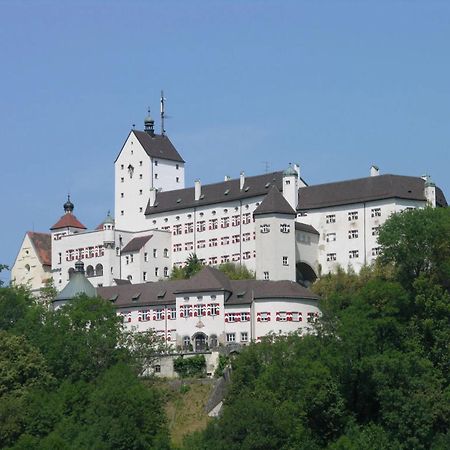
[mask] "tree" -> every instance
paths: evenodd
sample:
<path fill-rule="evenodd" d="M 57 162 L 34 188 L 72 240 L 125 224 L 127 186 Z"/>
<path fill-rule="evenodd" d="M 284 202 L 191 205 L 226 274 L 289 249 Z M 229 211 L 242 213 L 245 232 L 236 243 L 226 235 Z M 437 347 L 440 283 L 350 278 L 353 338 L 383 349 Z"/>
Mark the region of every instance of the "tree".
<path fill-rule="evenodd" d="M 232 280 L 253 279 L 255 278 L 255 273 L 251 271 L 244 265 L 240 265 L 230 262 L 224 263 L 217 268 L 222 272 L 226 274 L 228 278 Z"/>
<path fill-rule="evenodd" d="M 171 279 L 189 279 L 201 270 L 204 264 L 200 261 L 195 253 L 189 255 L 183 267 L 174 267 L 171 274 Z"/>
<path fill-rule="evenodd" d="M 0 273 L 5 270 L 9 270 L 9 267 L 7 265 L 1 264 L 0 265 Z M 2 287 L 4 283 L 3 280 L 0 279 L 0 287 Z"/>
<path fill-rule="evenodd" d="M 415 279 L 421 275 L 436 277 L 437 281 L 445 286 L 450 288 L 450 208 L 433 208 L 429 207 L 424 209 L 416 209 L 394 214 L 384 223 L 379 232 L 378 241 L 381 248 L 380 264 L 392 264 L 396 270 L 399 281 L 407 286 L 411 286 Z"/>

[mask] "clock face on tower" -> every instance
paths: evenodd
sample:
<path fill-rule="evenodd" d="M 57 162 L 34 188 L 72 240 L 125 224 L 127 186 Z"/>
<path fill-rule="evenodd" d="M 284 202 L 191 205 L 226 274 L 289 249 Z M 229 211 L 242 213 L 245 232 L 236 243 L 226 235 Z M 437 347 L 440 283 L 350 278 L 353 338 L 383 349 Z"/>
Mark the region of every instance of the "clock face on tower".
<path fill-rule="evenodd" d="M 131 164 L 128 166 L 128 170 L 130 178 L 132 178 L 134 172 L 134 168 Z"/>

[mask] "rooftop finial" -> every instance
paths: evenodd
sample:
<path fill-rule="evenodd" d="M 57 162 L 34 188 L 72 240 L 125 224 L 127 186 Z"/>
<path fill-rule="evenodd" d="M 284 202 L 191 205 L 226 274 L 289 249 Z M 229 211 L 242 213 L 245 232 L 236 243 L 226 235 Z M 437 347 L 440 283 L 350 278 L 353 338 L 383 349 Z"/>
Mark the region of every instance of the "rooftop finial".
<path fill-rule="evenodd" d="M 74 209 L 74 205 L 71 201 L 70 198 L 70 194 L 68 194 L 67 199 L 67 201 L 63 206 L 65 213 L 72 213 Z"/>
<path fill-rule="evenodd" d="M 161 126 L 161 135 L 165 135 L 165 131 L 166 131 L 164 126 L 165 112 L 165 100 L 163 90 L 161 90 L 160 107 Z"/>

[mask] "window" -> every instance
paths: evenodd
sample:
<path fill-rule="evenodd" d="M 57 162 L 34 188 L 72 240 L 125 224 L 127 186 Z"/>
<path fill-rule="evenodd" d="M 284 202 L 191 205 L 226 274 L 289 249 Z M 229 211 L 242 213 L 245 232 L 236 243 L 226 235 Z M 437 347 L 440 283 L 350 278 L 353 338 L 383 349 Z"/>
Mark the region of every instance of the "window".
<path fill-rule="evenodd" d="M 349 230 L 348 233 L 348 238 L 350 239 L 354 239 L 358 238 L 358 230 Z"/>
<path fill-rule="evenodd" d="M 168 307 L 167 310 L 167 316 L 168 320 L 175 320 L 176 318 L 176 308 L 174 307 Z"/>
<path fill-rule="evenodd" d="M 174 244 L 173 247 L 173 252 L 177 252 L 182 251 L 182 244 L 180 243 L 176 244 Z"/>
<path fill-rule="evenodd" d="M 230 238 L 227 236 L 223 237 L 221 239 L 221 245 L 228 245 L 230 241 Z"/>
<path fill-rule="evenodd" d="M 180 224 L 178 224 L 173 226 L 173 235 L 181 235 L 182 233 L 182 225 Z"/>
<path fill-rule="evenodd" d="M 124 214 L 124 210 L 120 210 L 122 211 L 120 213 L 122 217 Z"/>
<path fill-rule="evenodd" d="M 260 322 L 266 322 L 270 321 L 270 312 L 258 312 L 257 315 L 257 321 Z"/>
<path fill-rule="evenodd" d="M 139 195 L 142 195 L 143 194 L 143 190 L 141 188 L 139 191 Z"/>
<path fill-rule="evenodd" d="M 186 242 L 185 245 L 185 249 L 186 251 L 193 250 L 194 246 L 193 242 Z"/>
<path fill-rule="evenodd" d="M 241 322 L 245 322 L 250 321 L 250 313 L 248 312 L 244 312 L 240 313 L 240 320 Z"/>
<path fill-rule="evenodd" d="M 138 321 L 144 321 L 142 322 L 149 321 L 150 321 L 150 310 L 146 309 L 147 310 L 139 310 L 138 313 Z"/>
<path fill-rule="evenodd" d="M 122 184 L 124 181 L 124 177 L 120 177 L 122 178 L 120 180 Z"/>
<path fill-rule="evenodd" d="M 336 261 L 336 253 L 328 253 L 327 255 L 327 259 L 328 263 L 330 261 Z"/>
<path fill-rule="evenodd" d="M 156 166 L 158 166 L 158 162 L 156 159 L 154 162 L 155 167 Z"/>
<path fill-rule="evenodd" d="M 159 308 L 153 311 L 153 320 L 157 320 L 157 321 L 165 319 L 164 318 L 164 310 Z"/>
<path fill-rule="evenodd" d="M 158 175 L 156 172 L 154 175 L 155 180 L 156 179 L 158 179 Z"/>
<path fill-rule="evenodd" d="M 161 371 L 161 365 L 158 365 L 158 364 L 154 366 L 154 372 L 156 373 L 160 373 Z"/>
<path fill-rule="evenodd" d="M 260 232 L 263 233 L 269 233 L 270 231 L 270 225 L 268 224 L 264 224 L 260 225 Z"/>
<path fill-rule="evenodd" d="M 269 280 L 269 272 L 267 271 L 265 271 L 263 275 L 264 275 L 264 280 Z"/>
<path fill-rule="evenodd" d="M 154 270 L 155 274 L 155 277 L 158 277 L 159 275 L 159 268 L 157 267 L 156 266 Z"/>
<path fill-rule="evenodd" d="M 168 277 L 168 267 L 164 267 L 163 273 L 164 275 L 164 277 Z"/>
<path fill-rule="evenodd" d="M 218 245 L 217 238 L 211 238 L 213 239 L 209 239 L 209 247 L 216 247 Z"/>
<path fill-rule="evenodd" d="M 310 323 L 314 323 L 316 322 L 318 317 L 318 313 L 312 312 L 308 312 L 307 315 L 307 322 Z"/>
<path fill-rule="evenodd" d="M 336 241 L 336 233 L 327 233 L 326 236 L 326 242 L 332 242 Z"/>
<path fill-rule="evenodd" d="M 180 309 L 180 317 L 183 318 L 187 318 L 192 316 L 192 306 L 190 305 L 182 305 Z"/>
<path fill-rule="evenodd" d="M 235 333 L 227 333 L 226 336 L 226 342 L 229 343 L 235 342 Z"/>
<path fill-rule="evenodd" d="M 287 266 L 289 265 L 288 261 L 288 257 L 287 256 L 283 256 L 282 258 L 282 262 L 283 266 Z"/>
<path fill-rule="evenodd" d="M 232 243 L 239 243 L 240 241 L 240 235 L 233 235 L 232 238 Z"/>
<path fill-rule="evenodd" d="M 176 177 L 176 183 L 179 183 L 179 177 Z"/>
<path fill-rule="evenodd" d="M 186 350 L 188 350 L 191 344 L 190 343 L 190 337 L 188 336 L 184 336 L 183 339 L 183 348 Z"/>
<path fill-rule="evenodd" d="M 280 321 L 284 322 L 288 320 L 288 316 L 287 312 L 283 311 L 276 313 L 276 321 Z"/>
<path fill-rule="evenodd" d="M 372 227 L 372 236 L 378 236 L 380 227 L 378 226 L 376 227 Z"/>
<path fill-rule="evenodd" d="M 157 258 L 157 249 L 153 249 L 153 257 L 156 258 Z"/>
<path fill-rule="evenodd" d="M 197 222 L 197 232 L 201 232 L 205 231 L 206 227 L 205 225 L 205 221 L 201 221 Z"/>
<path fill-rule="evenodd" d="M 168 254 L 169 252 L 167 248 L 166 247 L 163 251 L 163 256 L 167 258 L 169 256 Z"/>
<path fill-rule="evenodd" d="M 192 233 L 194 229 L 193 223 L 191 222 L 187 223 L 186 223 L 184 228 L 185 234 Z"/>
<path fill-rule="evenodd" d="M 280 231 L 283 233 L 289 233 L 290 231 L 290 224 L 280 224 Z"/>
<path fill-rule="evenodd" d="M 217 257 L 210 257 L 208 261 L 208 264 L 211 265 L 215 265 L 219 262 L 218 261 Z"/>
<path fill-rule="evenodd" d="M 129 311 L 123 311 L 125 312 L 120 312 L 119 314 L 124 322 L 131 322 L 131 312 Z"/>
<path fill-rule="evenodd" d="M 371 212 L 371 216 L 372 218 L 375 217 L 381 217 L 381 208 L 372 208 Z"/>
<path fill-rule="evenodd" d="M 206 241 L 204 240 L 199 240 L 197 244 L 197 248 L 205 248 L 206 246 Z"/>
<path fill-rule="evenodd" d="M 143 175 L 141 173 L 139 176 L 140 179 L 143 179 Z"/>
<path fill-rule="evenodd" d="M 302 313 L 300 312 L 292 312 L 291 315 L 292 321 L 297 322 L 302 322 Z"/>
<path fill-rule="evenodd" d="M 139 161 L 139 166 L 142 166 L 143 165 L 143 161 Z"/>
<path fill-rule="evenodd" d="M 381 251 L 380 247 L 374 247 L 376 248 L 372 248 L 372 253 L 371 251 L 372 256 L 377 256 L 379 255 Z"/>
<path fill-rule="evenodd" d="M 242 218 L 242 222 L 243 224 L 247 224 L 251 223 L 251 215 L 250 213 L 246 213 L 244 214 L 243 214 Z"/>
<path fill-rule="evenodd" d="M 144 261 L 147 262 L 148 262 L 148 253 L 144 253 Z"/>
<path fill-rule="evenodd" d="M 240 261 L 240 254 L 238 253 L 236 253 L 232 255 L 232 261 L 235 262 Z"/>
<path fill-rule="evenodd" d="M 180 169 L 179 168 L 179 164 L 176 164 L 176 170 Z"/>
<path fill-rule="evenodd" d="M 352 212 L 348 212 L 348 221 L 353 221 L 358 220 L 358 212 L 356 211 L 350 211 Z"/>
<path fill-rule="evenodd" d="M 147 281 L 147 272 L 144 271 L 143 274 L 143 281 Z"/>
<path fill-rule="evenodd" d="M 58 264 L 61 264 L 62 262 L 62 253 L 58 253 Z"/>
<path fill-rule="evenodd" d="M 139 213 L 140 211 L 142 214 L 143 210 L 143 207 L 140 207 L 139 209 Z"/>
<path fill-rule="evenodd" d="M 251 234 L 247 232 L 248 233 L 243 233 L 242 238 L 243 242 L 246 242 L 251 240 Z"/>
<path fill-rule="evenodd" d="M 248 332 L 241 332 L 240 339 L 241 342 L 248 342 Z"/>
<path fill-rule="evenodd" d="M 236 226 L 240 225 L 240 217 L 239 215 L 235 215 L 233 216 L 232 217 L 232 223 L 231 221 L 232 226 Z"/>
<path fill-rule="evenodd" d="M 243 253 L 243 260 L 247 260 L 250 259 L 251 255 L 250 251 L 247 251 Z"/>
<path fill-rule="evenodd" d="M 229 217 L 224 217 L 222 218 L 221 219 L 221 228 L 228 228 L 230 224 L 230 220 Z"/>
<path fill-rule="evenodd" d="M 222 256 L 221 257 L 221 263 L 225 263 L 230 261 L 230 256 L 228 255 L 224 255 Z"/>
<path fill-rule="evenodd" d="M 120 167 L 122 171 L 124 168 L 124 164 L 120 164 L 122 165 Z"/>
<path fill-rule="evenodd" d="M 124 193 L 122 193 L 120 194 L 121 198 L 124 198 Z"/>
<path fill-rule="evenodd" d="M 208 315 L 212 316 L 216 316 L 219 315 L 219 304 L 217 303 L 212 303 L 207 306 L 207 311 Z"/>
<path fill-rule="evenodd" d="M 210 348 L 216 348 L 218 346 L 218 342 L 217 335 L 211 334 L 209 340 L 210 344 Z"/>
<path fill-rule="evenodd" d="M 359 257 L 359 250 L 350 250 L 349 253 L 349 257 L 350 259 L 354 259 Z"/>
<path fill-rule="evenodd" d="M 326 215 L 326 223 L 328 224 L 337 222 L 336 221 L 336 215 L 334 214 L 328 214 L 330 215 Z"/>
<path fill-rule="evenodd" d="M 209 230 L 214 230 L 218 228 L 218 220 L 216 219 L 210 219 L 209 222 Z"/>

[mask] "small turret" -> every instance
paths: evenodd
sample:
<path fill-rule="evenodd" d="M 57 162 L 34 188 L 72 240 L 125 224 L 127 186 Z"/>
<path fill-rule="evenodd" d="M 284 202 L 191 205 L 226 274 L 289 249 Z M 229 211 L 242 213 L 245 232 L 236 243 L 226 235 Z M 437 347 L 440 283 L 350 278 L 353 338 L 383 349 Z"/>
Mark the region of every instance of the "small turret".
<path fill-rule="evenodd" d="M 64 204 L 63 206 L 65 213 L 72 213 L 74 209 L 74 205 L 70 200 L 70 194 L 68 194 L 68 196 L 67 200 Z"/>
<path fill-rule="evenodd" d="M 150 114 L 150 109 L 149 107 L 147 116 L 144 120 L 144 131 L 148 133 L 149 135 L 153 137 L 155 133 L 154 132 L 154 121 Z"/>
<path fill-rule="evenodd" d="M 110 214 L 110 211 L 108 211 L 107 215 L 103 223 L 104 240 L 103 238 L 105 250 L 107 248 L 114 248 L 115 241 L 114 224 L 114 220 Z"/>

